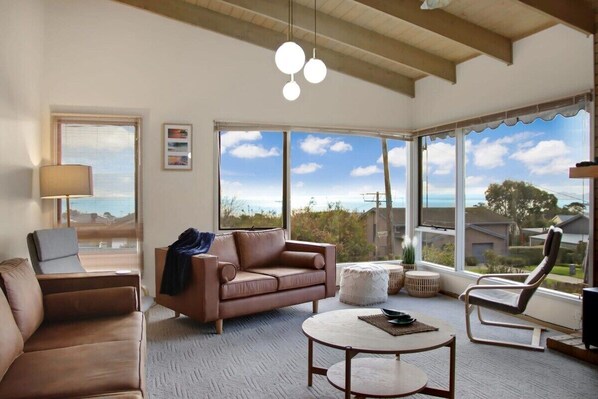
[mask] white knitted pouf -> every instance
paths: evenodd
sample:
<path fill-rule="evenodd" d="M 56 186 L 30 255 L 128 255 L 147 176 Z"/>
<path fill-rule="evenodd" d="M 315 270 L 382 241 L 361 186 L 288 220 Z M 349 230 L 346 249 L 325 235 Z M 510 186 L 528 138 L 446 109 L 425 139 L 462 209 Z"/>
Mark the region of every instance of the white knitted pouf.
<path fill-rule="evenodd" d="M 348 266 L 342 269 L 341 275 L 339 300 L 344 303 L 363 306 L 386 302 L 388 298 L 388 285 L 389 277 L 388 272 L 383 266 L 372 264 L 366 264 Z"/>

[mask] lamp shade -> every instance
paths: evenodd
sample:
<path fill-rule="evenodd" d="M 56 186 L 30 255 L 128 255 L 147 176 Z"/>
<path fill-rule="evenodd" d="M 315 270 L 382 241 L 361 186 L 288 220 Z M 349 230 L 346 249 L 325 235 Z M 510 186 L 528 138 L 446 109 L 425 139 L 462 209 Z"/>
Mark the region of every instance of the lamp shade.
<path fill-rule="evenodd" d="M 67 165 L 58 165 L 42 166 L 40 169 L 40 198 L 46 198 L 81 197 L 93 196 L 93 185 L 92 170 L 91 166 L 75 164 L 69 164 Z"/>

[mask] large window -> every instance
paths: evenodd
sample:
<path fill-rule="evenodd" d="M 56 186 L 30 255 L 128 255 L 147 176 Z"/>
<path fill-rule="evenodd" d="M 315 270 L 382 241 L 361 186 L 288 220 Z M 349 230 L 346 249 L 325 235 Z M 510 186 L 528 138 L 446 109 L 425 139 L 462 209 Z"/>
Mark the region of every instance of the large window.
<path fill-rule="evenodd" d="M 268 131 L 224 131 L 219 133 L 220 153 L 220 173 L 219 229 L 241 229 L 283 227 L 284 223 L 283 213 L 284 205 L 283 201 L 284 179 L 284 151 L 285 133 Z"/>
<path fill-rule="evenodd" d="M 288 131 L 283 132 L 253 131 L 219 131 L 220 153 L 220 178 L 219 229 L 288 227 L 292 239 L 335 243 L 337 247 L 337 262 L 350 262 L 400 258 L 402 237 L 405 231 L 406 181 L 406 146 L 403 141 L 387 139 L 386 146 L 388 157 L 388 182 L 385 181 L 382 138 L 339 133 Z M 388 223 L 386 186 L 390 188 L 389 193 L 391 219 Z"/>
<path fill-rule="evenodd" d="M 589 183 L 583 179 L 569 179 L 567 170 L 577 162 L 589 159 L 589 114 L 581 110 L 577 115 L 568 117 L 558 115 L 552 120 L 537 119 L 526 124 L 520 122 L 510 126 L 502 124 L 496 128 L 487 128 L 479 133 L 458 129 L 446 137 L 420 137 L 420 226 L 430 226 L 421 228 L 423 241 L 422 260 L 445 265 L 460 253 L 464 264 L 455 263 L 455 268 L 475 273 L 511 273 L 515 275 L 531 271 L 542 259 L 542 249 L 548 226 L 554 225 L 562 228 L 564 233 L 557 264 L 542 286 L 578 295 L 583 287 L 585 274 L 583 266 L 589 235 Z M 464 170 L 463 185 L 456 184 L 460 180 L 448 171 L 461 161 Z M 460 248 L 450 235 L 451 228 L 457 238 L 461 233 L 463 237 Z M 433 156 L 432 146 L 442 147 L 442 152 Z M 441 197 L 448 205 L 431 206 Z M 455 143 L 462 143 L 463 151 L 455 151 Z M 437 234 L 429 227 L 448 230 Z M 457 222 L 459 214 L 463 215 L 462 228 Z M 459 209 L 455 198 L 462 198 Z M 437 174 L 438 169 L 445 174 L 443 178 Z M 439 165 L 432 164 L 429 159 L 434 159 Z M 448 255 L 452 249 L 454 257 Z"/>
<path fill-rule="evenodd" d="M 142 231 L 140 219 L 139 198 L 138 142 L 139 122 L 138 118 L 108 118 L 70 115 L 53 117 L 56 136 L 57 162 L 63 164 L 82 164 L 92 166 L 94 190 L 94 197 L 71 199 L 71 226 L 76 228 L 79 237 L 80 255 L 83 266 L 88 270 L 137 269 L 141 268 L 141 243 Z M 66 225 L 66 205 L 60 199 L 57 203 L 57 224 Z"/>

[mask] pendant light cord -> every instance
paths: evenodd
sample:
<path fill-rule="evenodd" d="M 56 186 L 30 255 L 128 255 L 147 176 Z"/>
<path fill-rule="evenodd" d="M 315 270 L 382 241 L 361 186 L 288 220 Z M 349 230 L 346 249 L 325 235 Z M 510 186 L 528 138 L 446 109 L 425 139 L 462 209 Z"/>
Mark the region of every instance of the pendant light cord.
<path fill-rule="evenodd" d="M 291 41 L 291 14 L 292 0 L 289 0 L 288 15 L 288 24 L 287 37 L 287 41 Z"/>
<path fill-rule="evenodd" d="M 314 52 L 315 54 L 316 42 L 317 38 L 316 33 L 317 28 L 316 7 L 316 1 L 318 0 L 314 0 Z"/>

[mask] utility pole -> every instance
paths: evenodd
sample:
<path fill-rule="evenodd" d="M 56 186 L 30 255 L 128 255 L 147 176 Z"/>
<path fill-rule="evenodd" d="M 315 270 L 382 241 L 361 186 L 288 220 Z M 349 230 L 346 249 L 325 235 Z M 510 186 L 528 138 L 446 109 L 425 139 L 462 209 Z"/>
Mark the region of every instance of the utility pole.
<path fill-rule="evenodd" d="M 373 240 L 375 248 L 375 252 L 374 254 L 376 260 L 378 257 L 378 228 L 377 230 L 378 223 L 380 203 L 380 192 L 378 191 L 374 193 L 366 193 L 362 194 L 364 197 L 364 202 L 375 202 L 375 208 L 373 228 Z M 375 196 L 375 200 L 366 199 L 365 195 L 370 196 Z"/>
<path fill-rule="evenodd" d="M 390 259 L 394 258 L 394 226 L 392 214 L 392 197 L 391 188 L 389 167 L 388 156 L 388 150 L 387 141 L 384 137 L 382 140 L 382 150 L 384 169 L 385 190 L 386 208 L 387 232 L 387 257 L 390 261 Z"/>

